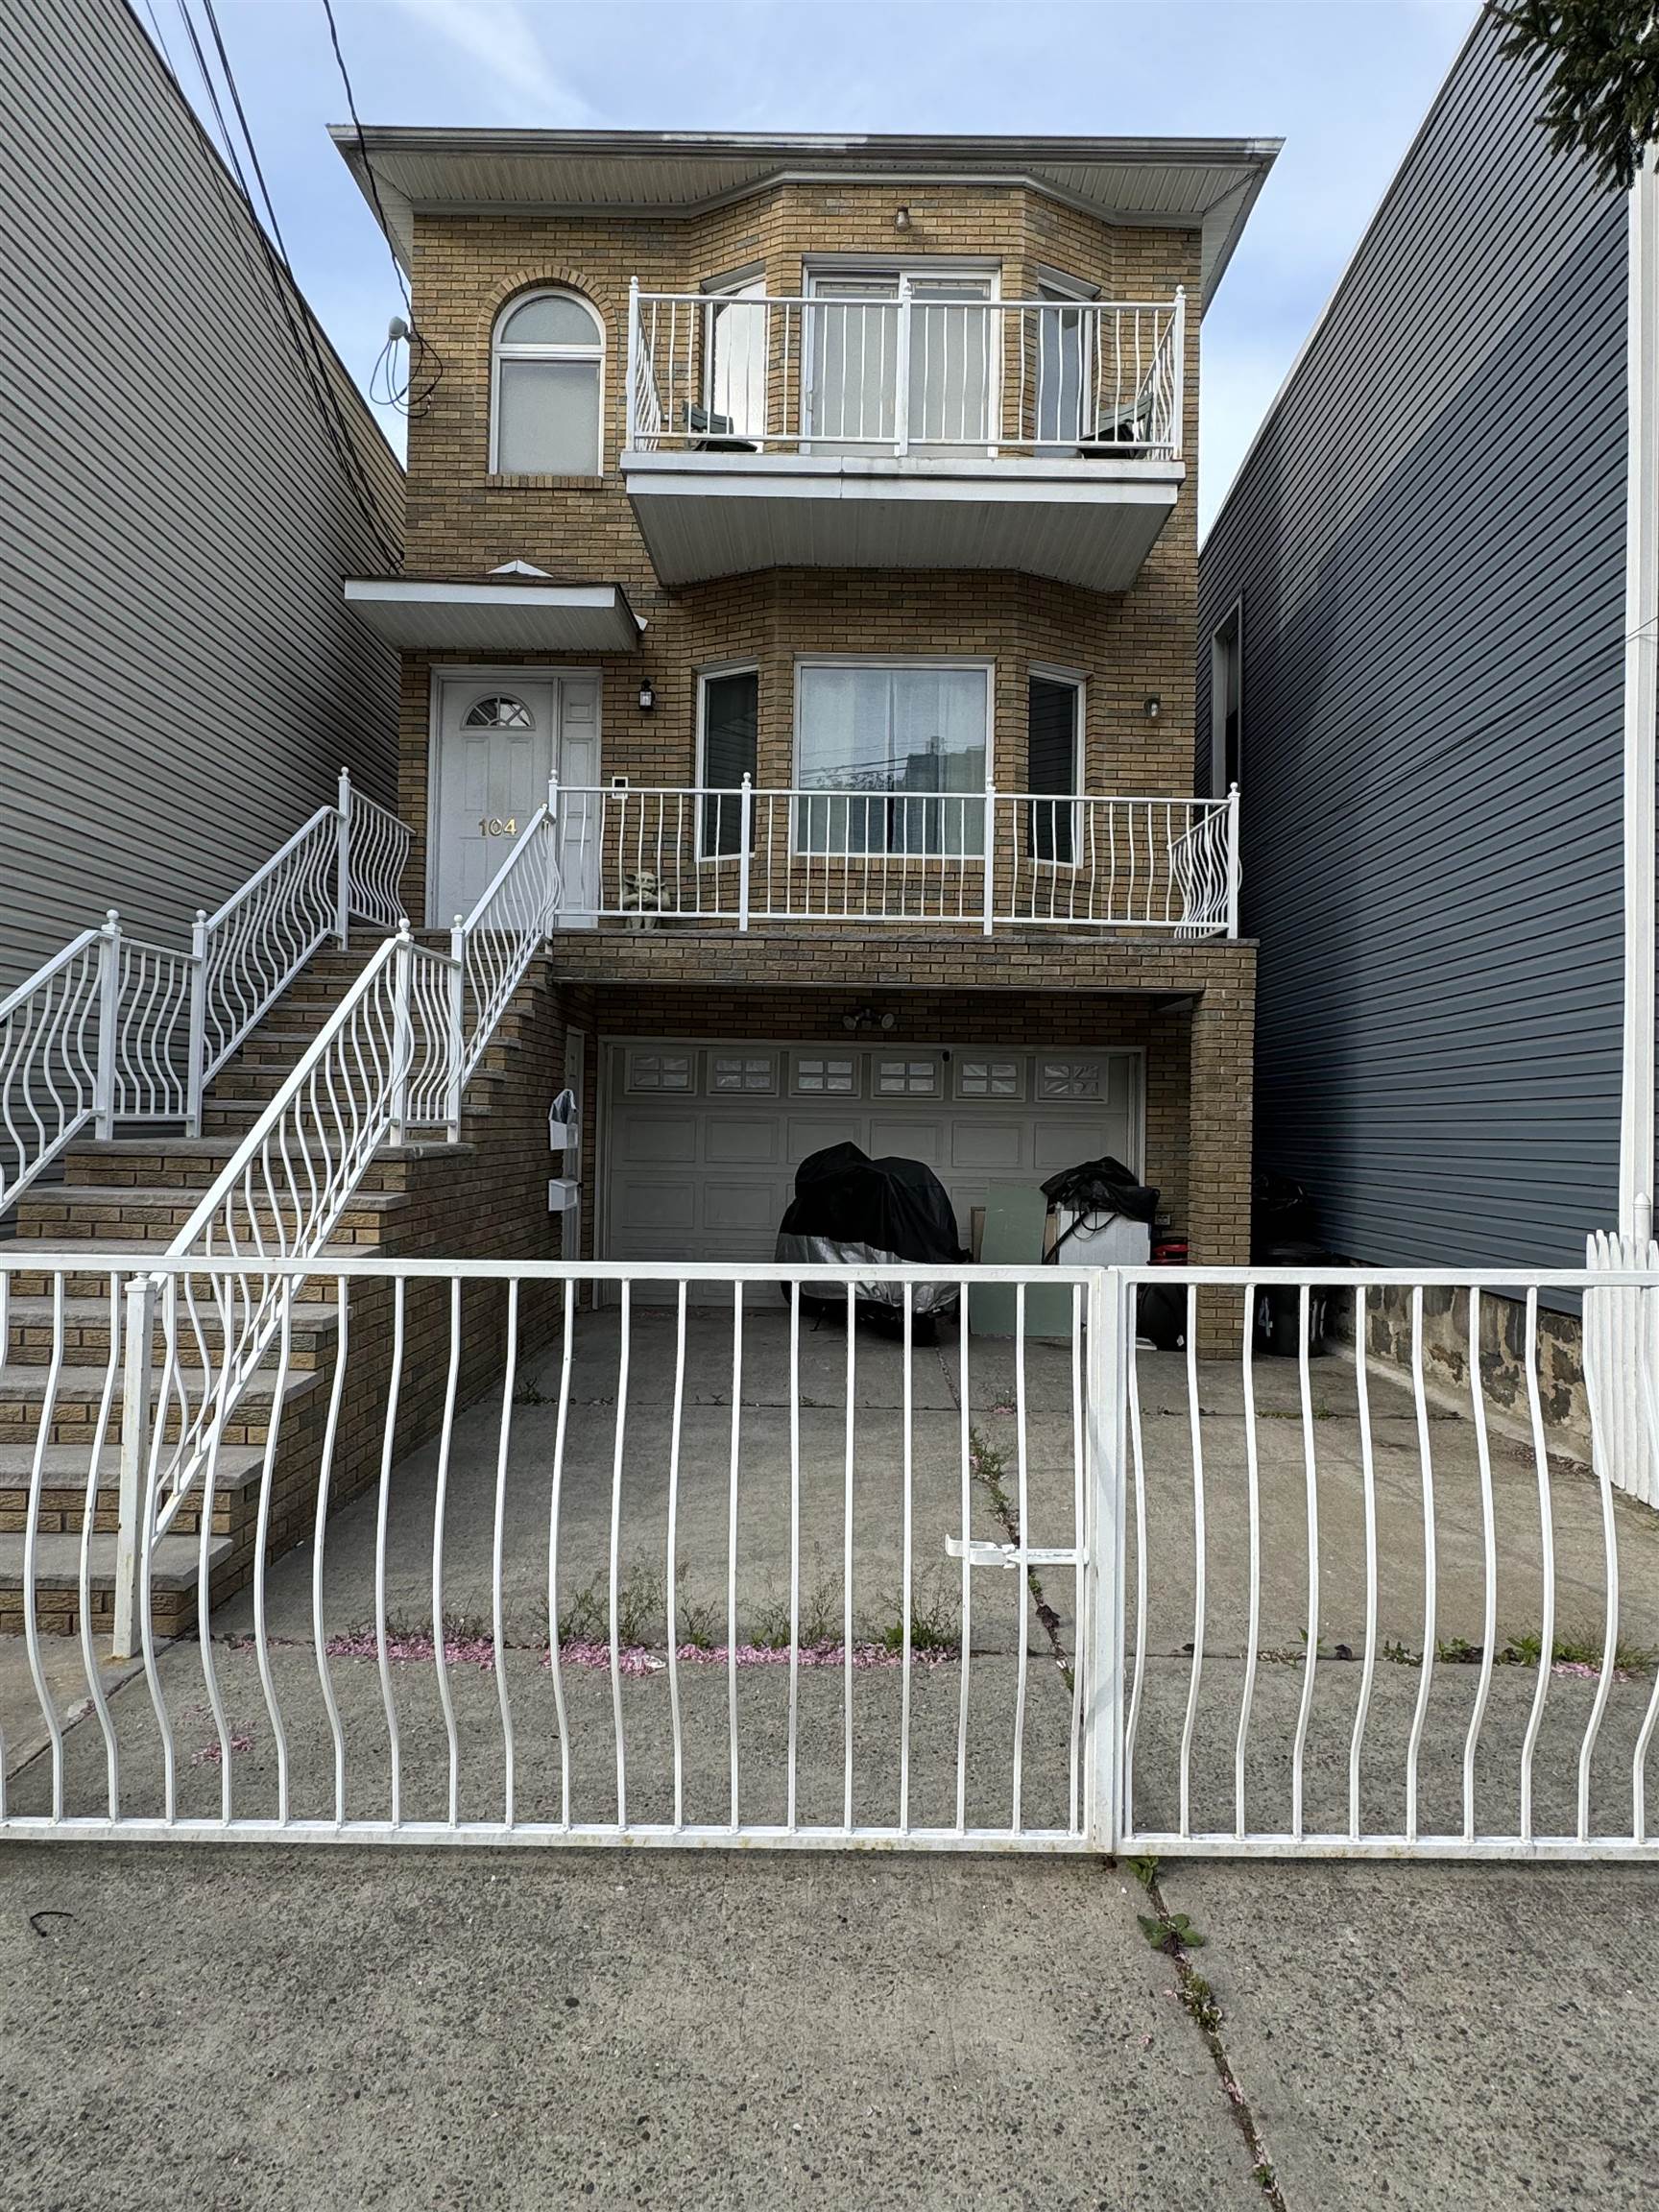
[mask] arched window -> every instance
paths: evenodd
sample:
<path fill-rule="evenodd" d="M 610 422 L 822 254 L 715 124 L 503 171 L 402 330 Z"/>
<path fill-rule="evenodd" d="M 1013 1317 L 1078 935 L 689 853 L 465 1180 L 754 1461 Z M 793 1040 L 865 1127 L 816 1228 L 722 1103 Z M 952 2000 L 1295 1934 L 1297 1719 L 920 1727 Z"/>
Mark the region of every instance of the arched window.
<path fill-rule="evenodd" d="M 522 296 L 509 303 L 496 323 L 492 352 L 491 470 L 499 473 L 597 474 L 601 469 L 601 404 L 603 367 L 603 326 L 593 307 L 571 292 L 548 290 Z"/>
<path fill-rule="evenodd" d="M 534 715 L 523 702 L 510 695 L 496 695 L 478 700 L 468 709 L 463 721 L 463 727 L 469 729 L 530 729 L 535 727 Z"/>

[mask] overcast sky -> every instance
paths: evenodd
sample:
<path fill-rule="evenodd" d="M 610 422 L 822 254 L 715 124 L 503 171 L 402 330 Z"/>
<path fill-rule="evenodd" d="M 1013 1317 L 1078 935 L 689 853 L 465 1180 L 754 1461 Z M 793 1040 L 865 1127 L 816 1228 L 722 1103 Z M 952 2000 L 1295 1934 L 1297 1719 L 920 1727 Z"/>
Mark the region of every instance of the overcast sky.
<path fill-rule="evenodd" d="M 365 121 L 473 126 L 1283 136 L 1286 142 L 1205 325 L 1200 516 L 1212 516 L 1263 413 L 1384 188 L 1476 12 L 1473 0 L 334 0 L 347 61 Z M 365 384 L 399 300 L 384 244 L 325 130 L 346 113 L 320 0 L 218 0 L 220 20 L 298 278 L 353 373 Z M 134 0 L 141 19 L 153 22 L 191 97 L 203 102 L 177 0 Z"/>

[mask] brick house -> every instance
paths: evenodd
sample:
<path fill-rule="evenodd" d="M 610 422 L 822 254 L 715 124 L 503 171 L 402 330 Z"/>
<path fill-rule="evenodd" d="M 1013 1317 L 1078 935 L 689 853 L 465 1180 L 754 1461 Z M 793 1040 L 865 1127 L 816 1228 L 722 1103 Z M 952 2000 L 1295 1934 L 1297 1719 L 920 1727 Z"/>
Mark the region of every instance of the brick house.
<path fill-rule="evenodd" d="M 349 602 L 402 656 L 400 814 L 414 829 L 403 901 L 432 929 L 469 909 L 555 779 L 561 883 L 548 1007 L 564 1076 L 584 1091 L 580 1218 L 566 1221 L 565 1251 L 613 1259 L 765 1260 L 803 1153 L 841 1137 L 928 1160 L 951 1190 L 963 1235 L 987 1190 L 1110 1150 L 1144 1173 L 1202 1260 L 1247 1255 L 1254 948 L 1238 940 L 1233 808 L 1192 792 L 1198 325 L 1275 150 L 1260 142 L 781 139 L 383 129 L 336 135 L 409 275 L 431 390 L 411 416 L 405 567 L 347 584 Z"/>

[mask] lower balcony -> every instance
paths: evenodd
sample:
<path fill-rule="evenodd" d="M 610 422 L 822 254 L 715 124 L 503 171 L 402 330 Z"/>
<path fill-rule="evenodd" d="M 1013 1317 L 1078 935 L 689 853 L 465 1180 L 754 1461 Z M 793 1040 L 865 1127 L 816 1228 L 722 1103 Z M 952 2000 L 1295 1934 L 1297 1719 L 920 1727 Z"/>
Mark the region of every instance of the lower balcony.
<path fill-rule="evenodd" d="M 807 789 L 760 789 L 556 787 L 559 878 L 555 926 L 653 928 L 834 925 L 925 930 L 1116 932 L 1188 942 L 1238 936 L 1238 792 L 1223 799 Z"/>

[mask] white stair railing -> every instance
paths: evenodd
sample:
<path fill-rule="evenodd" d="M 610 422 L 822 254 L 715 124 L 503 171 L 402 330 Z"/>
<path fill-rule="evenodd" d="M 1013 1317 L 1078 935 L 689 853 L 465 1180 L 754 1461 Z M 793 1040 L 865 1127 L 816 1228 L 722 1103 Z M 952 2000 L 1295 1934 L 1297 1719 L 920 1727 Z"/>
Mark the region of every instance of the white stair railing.
<path fill-rule="evenodd" d="M 188 951 L 129 938 L 112 908 L 103 927 L 84 931 L 0 1003 L 0 1212 L 15 1200 L 89 1123 L 106 1139 L 116 1122 L 180 1122 L 198 1136 L 204 1086 L 319 947 L 331 937 L 346 946 L 352 919 L 391 929 L 403 916 L 397 888 L 413 832 L 395 815 L 356 791 L 343 770 L 336 804 L 322 807 L 214 914 L 199 912 Z"/>
<path fill-rule="evenodd" d="M 536 811 L 468 917 L 456 917 L 449 945 L 455 1000 L 454 1022 L 461 1044 L 452 1071 L 455 1084 L 465 1087 L 529 964 L 547 936 L 562 899 L 560 795 L 557 778 L 552 778 L 545 804 Z"/>
<path fill-rule="evenodd" d="M 449 1021 L 455 996 L 449 956 L 416 944 L 405 926 L 378 949 L 169 1246 L 167 1258 L 232 1263 L 232 1271 L 181 1278 L 165 1314 L 165 1400 L 153 1404 L 158 1278 L 139 1277 L 128 1287 L 126 1384 L 114 1649 L 132 1656 L 136 1575 L 147 1548 L 168 1531 L 187 1496 L 210 1482 L 223 1429 L 262 1369 L 283 1323 L 281 1286 L 254 1271 L 259 1262 L 308 1258 L 326 1246 L 381 1145 L 401 1143 L 423 1128 L 453 1140 L 459 1130 L 454 1068 L 460 1041 Z M 268 1419 L 274 1436 L 281 1409 L 274 1403 Z"/>
<path fill-rule="evenodd" d="M 281 1279 L 258 1272 L 263 1263 L 321 1256 L 379 1149 L 427 1130 L 458 1141 L 464 1092 L 549 926 L 559 895 L 557 787 L 546 799 L 469 916 L 456 922 L 448 954 L 418 945 L 404 923 L 397 937 L 380 948 L 236 1150 L 168 1250 L 168 1259 L 234 1263 L 229 1270 L 176 1278 L 165 1307 L 158 1307 L 159 1276 L 137 1278 L 127 1291 L 125 1390 L 114 1628 L 114 1652 L 128 1658 L 150 1624 L 135 1603 L 143 1563 L 194 1491 L 208 1518 L 219 1440 L 243 1398 L 268 1365 L 292 1304 Z M 295 867 L 289 911 L 302 912 L 311 878 L 303 861 Z M 163 1400 L 153 1396 L 158 1317 L 162 1324 Z M 273 1451 L 282 1409 L 275 1398 L 268 1418 L 268 1452 Z"/>

